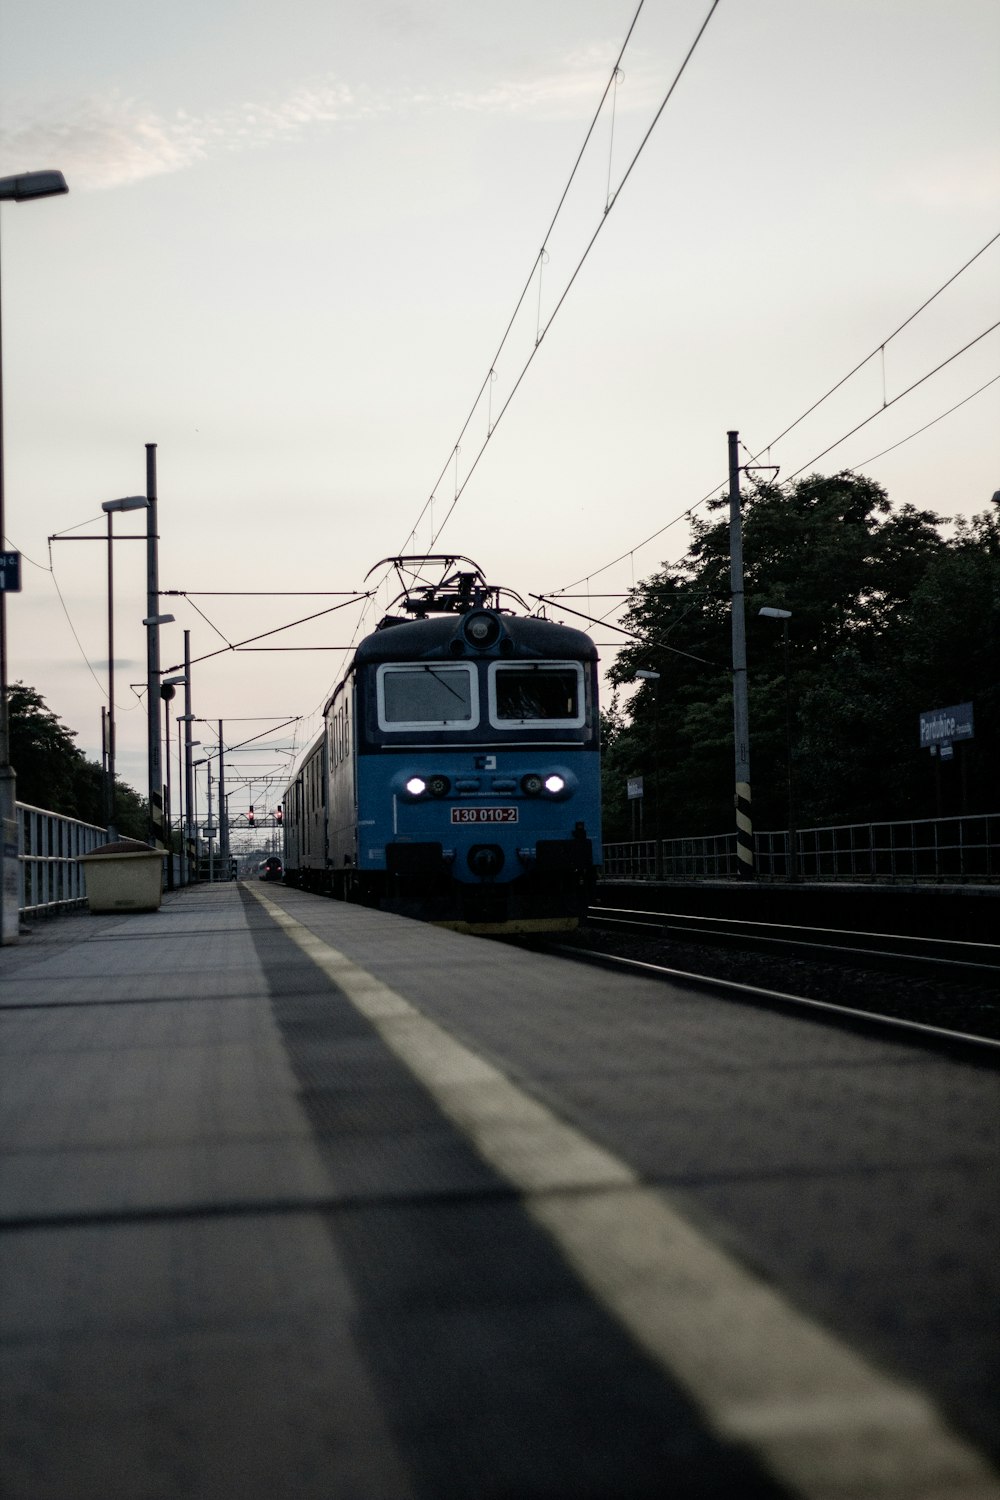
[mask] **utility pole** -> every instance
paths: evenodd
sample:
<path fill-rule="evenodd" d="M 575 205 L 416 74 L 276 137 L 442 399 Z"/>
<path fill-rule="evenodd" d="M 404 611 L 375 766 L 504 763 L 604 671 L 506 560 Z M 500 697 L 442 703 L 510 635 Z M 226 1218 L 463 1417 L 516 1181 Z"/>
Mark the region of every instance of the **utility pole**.
<path fill-rule="evenodd" d="M 735 798 L 738 874 L 740 879 L 753 879 L 755 875 L 749 756 L 749 724 L 740 490 L 740 468 L 738 458 L 738 431 L 728 431 L 730 502 L 731 599 L 735 774 Z"/>
<path fill-rule="evenodd" d="M 208 819 L 207 828 L 210 833 L 206 835 L 208 839 L 208 860 L 209 884 L 214 883 L 215 877 L 214 848 L 214 831 L 212 823 L 212 789 L 211 756 L 207 762 L 207 789 Z"/>
<path fill-rule="evenodd" d="M 191 662 L 190 649 L 190 630 L 184 629 L 184 667 L 185 689 L 184 719 L 185 723 L 184 760 L 184 834 L 183 839 L 185 882 L 190 883 L 196 876 L 196 832 L 193 821 L 193 767 Z"/>
<path fill-rule="evenodd" d="M 158 547 L 156 444 L 146 444 L 147 550 L 147 672 L 149 841 L 152 848 L 163 847 L 163 824 L 160 698 Z"/>
<path fill-rule="evenodd" d="M 219 831 L 220 857 L 222 864 L 222 880 L 229 880 L 229 840 L 228 807 L 225 790 L 223 729 L 223 720 L 218 720 L 219 755 Z"/>

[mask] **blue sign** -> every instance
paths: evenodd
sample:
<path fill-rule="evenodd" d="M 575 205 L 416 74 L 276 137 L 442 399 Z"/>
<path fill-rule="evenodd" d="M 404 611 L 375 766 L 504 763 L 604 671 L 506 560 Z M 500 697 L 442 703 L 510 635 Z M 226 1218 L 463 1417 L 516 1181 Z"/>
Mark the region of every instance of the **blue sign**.
<path fill-rule="evenodd" d="M 919 713 L 919 742 L 921 747 L 949 745 L 956 740 L 972 739 L 974 735 L 973 703 L 965 703 L 935 710 Z"/>
<path fill-rule="evenodd" d="M 21 555 L 17 552 L 0 552 L 0 591 L 11 592 L 21 591 L 21 582 L 20 569 Z"/>

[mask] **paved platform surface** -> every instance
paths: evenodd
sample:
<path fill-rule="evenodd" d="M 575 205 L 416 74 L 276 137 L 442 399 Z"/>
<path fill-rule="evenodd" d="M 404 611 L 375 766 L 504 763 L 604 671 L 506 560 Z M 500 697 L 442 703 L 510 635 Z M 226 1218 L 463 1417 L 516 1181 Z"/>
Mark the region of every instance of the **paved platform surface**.
<path fill-rule="evenodd" d="M 176 891 L 154 915 L 63 918 L 0 953 L 0 1493 L 15 1500 L 172 1500 L 176 1497 L 388 1497 L 601 1500 L 605 1497 L 788 1496 L 961 1500 L 1000 1495 L 997 1477 L 998 1091 L 996 1074 L 921 1051 L 436 929 L 256 883 Z"/>

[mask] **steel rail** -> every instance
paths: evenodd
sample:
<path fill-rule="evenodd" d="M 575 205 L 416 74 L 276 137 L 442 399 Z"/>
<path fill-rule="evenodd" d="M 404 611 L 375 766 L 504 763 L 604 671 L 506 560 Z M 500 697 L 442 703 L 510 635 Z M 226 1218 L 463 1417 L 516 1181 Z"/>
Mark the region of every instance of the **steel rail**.
<path fill-rule="evenodd" d="M 784 954 L 859 962 L 943 973 L 981 981 L 1000 976 L 1000 945 L 968 941 L 768 923 L 727 918 L 703 917 L 618 908 L 590 907 L 587 916 L 592 925 L 666 934 L 673 933 L 708 944 L 737 945 L 759 950 L 781 950 Z"/>
<path fill-rule="evenodd" d="M 563 944 L 547 943 L 545 949 L 578 961 L 636 973 L 650 978 L 682 982 L 715 993 L 721 992 L 792 1013 L 807 1011 L 821 1018 L 839 1022 L 854 1029 L 897 1034 L 900 1039 L 958 1052 L 964 1056 L 1000 1065 L 1000 1040 L 867 1010 L 688 971 Z"/>

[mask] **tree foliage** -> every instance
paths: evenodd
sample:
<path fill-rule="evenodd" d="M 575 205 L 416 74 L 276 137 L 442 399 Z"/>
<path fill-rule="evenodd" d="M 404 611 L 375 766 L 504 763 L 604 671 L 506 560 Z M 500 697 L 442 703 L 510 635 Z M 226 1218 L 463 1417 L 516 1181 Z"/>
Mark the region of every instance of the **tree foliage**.
<path fill-rule="evenodd" d="M 978 515 L 944 537 L 940 516 L 905 504 L 894 508 L 877 483 L 853 474 L 812 476 L 789 487 L 762 485 L 743 498 L 743 537 L 752 785 L 756 828 L 786 827 L 786 687 L 782 622 L 758 615 L 762 605 L 788 609 L 788 677 L 795 814 L 799 826 L 989 810 L 995 795 L 989 769 L 1000 739 L 1000 511 Z M 733 735 L 728 502 L 715 502 L 714 513 L 696 524 L 687 556 L 634 588 L 623 623 L 637 638 L 619 657 L 610 676 L 620 686 L 633 681 L 638 667 L 662 674 L 636 691 L 604 757 L 608 836 L 628 836 L 625 778 L 642 773 L 645 777 L 647 830 L 653 817 L 665 836 L 727 831 L 733 822 Z M 966 701 L 975 704 L 975 740 L 957 746 L 954 761 L 943 764 L 918 747 L 918 715 L 926 710 Z"/>
<path fill-rule="evenodd" d="M 104 824 L 104 774 L 99 763 L 88 760 L 74 743 L 77 734 L 59 721 L 36 690 L 18 681 L 8 689 L 10 757 L 16 773 L 17 801 L 99 826 Z M 132 788 L 116 777 L 116 825 L 122 834 L 144 840 L 147 826 L 147 803 Z"/>

